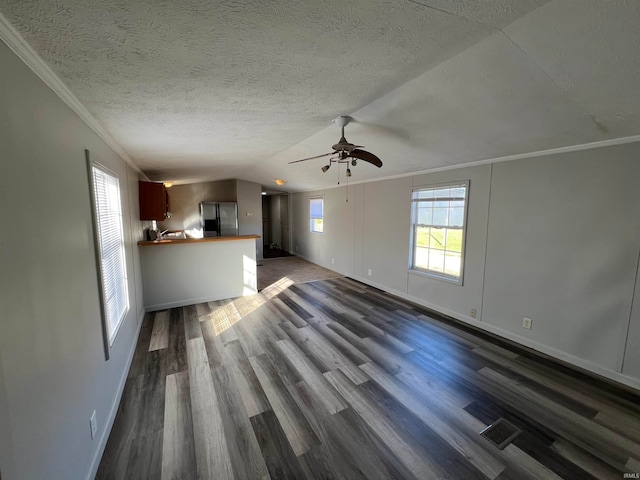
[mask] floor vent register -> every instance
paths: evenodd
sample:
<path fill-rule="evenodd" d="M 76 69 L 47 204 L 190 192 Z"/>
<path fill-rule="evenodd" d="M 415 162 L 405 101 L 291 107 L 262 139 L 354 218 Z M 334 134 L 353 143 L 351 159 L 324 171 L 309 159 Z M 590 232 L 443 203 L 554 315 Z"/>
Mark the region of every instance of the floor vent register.
<path fill-rule="evenodd" d="M 521 430 L 510 423 L 503 418 L 500 418 L 480 432 L 480 434 L 489 440 L 494 445 L 501 450 L 503 449 L 519 436 L 523 432 Z"/>

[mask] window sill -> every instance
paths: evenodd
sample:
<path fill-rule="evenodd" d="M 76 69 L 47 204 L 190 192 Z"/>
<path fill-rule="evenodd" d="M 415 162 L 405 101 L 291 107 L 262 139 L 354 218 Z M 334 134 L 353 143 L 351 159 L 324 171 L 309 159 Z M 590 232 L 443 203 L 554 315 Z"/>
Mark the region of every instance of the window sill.
<path fill-rule="evenodd" d="M 425 271 L 413 269 L 409 269 L 407 273 L 414 275 L 440 281 L 451 284 L 457 286 L 463 286 L 463 281 L 462 277 L 458 279 Z"/>

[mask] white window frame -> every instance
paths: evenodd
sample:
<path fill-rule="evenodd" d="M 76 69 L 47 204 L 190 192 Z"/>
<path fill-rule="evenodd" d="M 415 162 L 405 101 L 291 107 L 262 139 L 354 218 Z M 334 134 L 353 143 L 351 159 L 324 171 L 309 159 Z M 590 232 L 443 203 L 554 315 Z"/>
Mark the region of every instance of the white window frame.
<path fill-rule="evenodd" d="M 461 180 L 435 184 L 417 186 L 412 189 L 411 226 L 411 235 L 410 256 L 409 263 L 410 273 L 421 275 L 459 285 L 463 285 L 465 261 L 466 239 L 470 184 L 470 180 Z M 462 230 L 461 241 L 460 272 L 459 276 L 450 275 L 443 272 L 422 267 L 416 266 L 417 236 L 417 229 L 421 225 L 417 223 L 418 217 L 417 204 L 420 200 L 415 199 L 415 193 L 420 191 L 444 189 L 444 188 L 465 187 L 464 207 L 462 219 L 463 224 L 459 229 Z M 444 226 L 441 228 L 454 229 L 458 229 L 454 227 Z M 436 225 L 429 225 L 433 227 Z"/>
<path fill-rule="evenodd" d="M 91 160 L 89 151 L 85 150 L 89 180 L 95 247 L 96 264 L 98 273 L 98 283 L 100 295 L 100 305 L 105 355 L 108 361 L 110 350 L 129 310 L 129 302 L 126 257 L 123 223 L 123 212 L 119 179 L 117 174 L 100 164 Z M 110 189 L 108 192 L 97 190 L 102 185 Z"/>
<path fill-rule="evenodd" d="M 322 196 L 309 197 L 309 208 L 310 230 L 311 233 L 316 233 L 320 234 L 324 233 L 324 197 Z M 317 200 L 321 200 L 321 207 L 322 213 L 320 217 L 314 217 L 312 213 L 312 202 Z M 319 231 L 315 228 L 315 224 L 314 220 L 322 220 L 322 227 Z"/>

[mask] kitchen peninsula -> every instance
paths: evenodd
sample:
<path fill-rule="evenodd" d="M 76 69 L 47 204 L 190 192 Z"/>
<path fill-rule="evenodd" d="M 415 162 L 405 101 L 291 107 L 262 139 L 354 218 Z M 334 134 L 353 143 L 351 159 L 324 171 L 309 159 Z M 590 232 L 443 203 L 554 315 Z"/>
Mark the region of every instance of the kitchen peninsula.
<path fill-rule="evenodd" d="M 144 287 L 144 302 L 147 312 L 204 302 L 255 294 L 257 290 L 256 241 L 260 235 L 240 235 L 240 236 L 175 239 L 166 239 L 139 242 L 141 262 L 142 280 Z"/>

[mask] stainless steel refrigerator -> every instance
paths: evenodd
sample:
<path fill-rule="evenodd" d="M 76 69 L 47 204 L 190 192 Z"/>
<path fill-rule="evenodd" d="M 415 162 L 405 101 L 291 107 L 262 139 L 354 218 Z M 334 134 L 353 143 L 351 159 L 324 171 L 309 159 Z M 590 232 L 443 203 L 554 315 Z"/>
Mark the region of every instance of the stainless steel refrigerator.
<path fill-rule="evenodd" d="M 201 222 L 204 237 L 227 236 L 238 236 L 238 225 L 237 204 L 234 202 L 200 202 L 200 208 Z"/>

